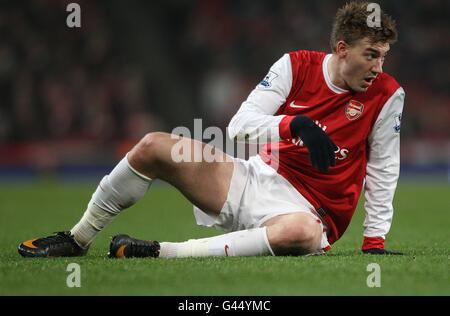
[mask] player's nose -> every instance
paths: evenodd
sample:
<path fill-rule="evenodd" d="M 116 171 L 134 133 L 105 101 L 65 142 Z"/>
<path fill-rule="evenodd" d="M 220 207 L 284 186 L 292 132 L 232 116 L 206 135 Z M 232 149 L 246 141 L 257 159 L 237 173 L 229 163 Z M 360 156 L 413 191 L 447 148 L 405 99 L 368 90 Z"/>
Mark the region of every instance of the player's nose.
<path fill-rule="evenodd" d="M 372 72 L 377 75 L 383 72 L 382 65 L 383 67 L 383 62 L 380 57 L 379 60 L 378 58 L 372 68 Z"/>

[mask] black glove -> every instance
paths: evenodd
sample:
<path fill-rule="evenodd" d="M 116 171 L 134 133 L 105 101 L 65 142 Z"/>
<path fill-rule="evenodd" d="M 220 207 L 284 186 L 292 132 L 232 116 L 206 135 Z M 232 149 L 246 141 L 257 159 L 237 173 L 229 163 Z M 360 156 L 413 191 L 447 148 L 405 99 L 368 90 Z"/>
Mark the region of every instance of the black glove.
<path fill-rule="evenodd" d="M 376 248 L 372 248 L 370 249 L 363 250 L 361 251 L 365 254 L 378 255 L 403 255 L 403 253 L 402 252 L 385 250 L 385 249 Z"/>
<path fill-rule="evenodd" d="M 298 115 L 290 122 L 290 129 L 292 137 L 300 137 L 304 144 L 308 149 L 312 165 L 317 168 L 322 172 L 327 172 L 330 165 L 335 167 L 335 152 L 338 148 L 322 129 L 308 117 Z"/>

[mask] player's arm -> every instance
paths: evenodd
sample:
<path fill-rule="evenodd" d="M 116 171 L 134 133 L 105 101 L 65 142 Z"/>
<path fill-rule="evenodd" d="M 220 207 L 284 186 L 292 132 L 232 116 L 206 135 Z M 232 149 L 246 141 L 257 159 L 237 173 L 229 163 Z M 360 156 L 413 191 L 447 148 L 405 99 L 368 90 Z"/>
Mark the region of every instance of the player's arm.
<path fill-rule="evenodd" d="M 369 149 L 369 156 L 366 170 L 365 187 L 365 205 L 364 239 L 362 249 L 363 253 L 378 254 L 399 254 L 401 253 L 385 250 L 384 245 L 384 240 L 390 229 L 393 216 L 393 200 L 399 175 L 400 157 L 400 124 L 404 101 L 405 94 L 402 88 L 399 88 L 386 103 L 383 108 L 378 117 L 368 141 Z"/>
<path fill-rule="evenodd" d="M 281 140 L 279 129 L 280 123 L 285 115 L 274 116 L 281 105 L 284 104 L 290 92 L 292 84 L 292 69 L 289 55 L 285 53 L 270 69 L 266 76 L 256 87 L 242 104 L 240 108 L 231 120 L 228 128 L 228 132 L 231 139 L 235 138 L 239 141 L 258 142 L 263 143 Z"/>
<path fill-rule="evenodd" d="M 300 137 L 308 149 L 312 165 L 325 173 L 330 165 L 335 166 L 335 156 L 334 152 L 337 147 L 323 130 L 308 117 L 299 115 L 290 116 L 282 115 L 275 115 L 279 108 L 286 102 L 292 87 L 292 68 L 290 56 L 286 54 L 274 64 L 267 75 L 250 94 L 245 102 L 243 102 L 239 110 L 231 120 L 228 129 L 229 137 L 239 141 L 265 143 Z"/>

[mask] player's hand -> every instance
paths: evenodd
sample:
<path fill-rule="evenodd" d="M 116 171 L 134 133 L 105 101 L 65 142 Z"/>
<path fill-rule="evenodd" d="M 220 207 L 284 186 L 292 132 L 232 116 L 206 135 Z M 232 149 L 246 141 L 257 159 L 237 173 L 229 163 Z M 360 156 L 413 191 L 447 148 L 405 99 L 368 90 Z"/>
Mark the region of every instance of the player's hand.
<path fill-rule="evenodd" d="M 378 255 L 403 255 L 403 253 L 402 252 L 386 250 L 386 249 L 375 248 L 371 248 L 371 249 L 362 250 L 362 252 L 365 254 Z"/>
<path fill-rule="evenodd" d="M 322 172 L 327 172 L 330 165 L 331 166 L 335 166 L 335 152 L 337 147 L 325 132 L 312 120 L 305 116 L 297 115 L 291 122 L 290 127 L 291 135 L 300 138 L 308 149 L 312 165 L 317 168 Z"/>
<path fill-rule="evenodd" d="M 396 251 L 392 251 L 384 249 L 384 238 L 380 237 L 366 237 L 365 235 L 363 242 L 362 248 L 362 252 L 365 254 L 380 255 L 403 255 L 403 253 Z"/>

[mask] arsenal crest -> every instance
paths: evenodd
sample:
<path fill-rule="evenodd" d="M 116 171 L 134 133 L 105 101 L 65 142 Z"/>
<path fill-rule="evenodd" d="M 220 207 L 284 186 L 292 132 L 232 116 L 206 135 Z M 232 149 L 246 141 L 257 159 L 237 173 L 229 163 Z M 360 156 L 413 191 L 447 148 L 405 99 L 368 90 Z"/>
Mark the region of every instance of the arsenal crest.
<path fill-rule="evenodd" d="M 346 117 L 350 120 L 354 120 L 360 117 L 363 112 L 364 108 L 364 105 L 361 103 L 355 100 L 350 100 L 346 107 L 345 106 L 345 111 Z"/>

